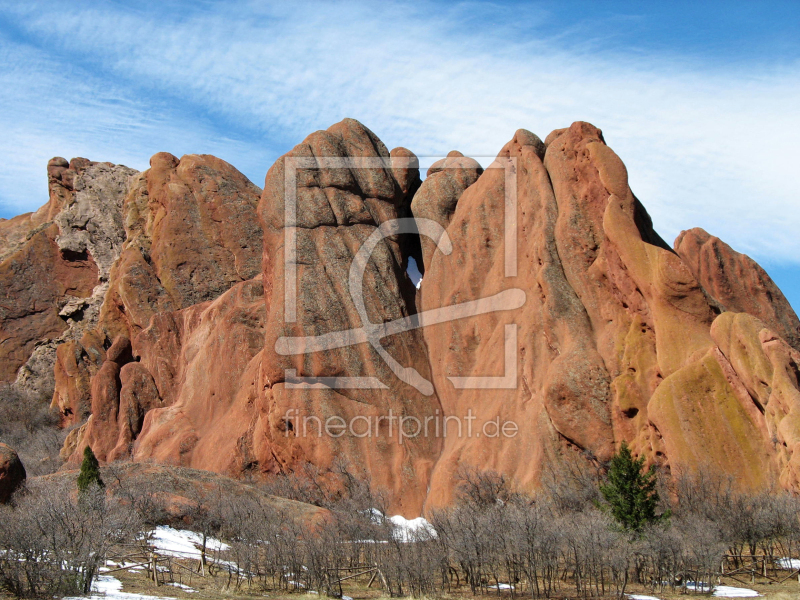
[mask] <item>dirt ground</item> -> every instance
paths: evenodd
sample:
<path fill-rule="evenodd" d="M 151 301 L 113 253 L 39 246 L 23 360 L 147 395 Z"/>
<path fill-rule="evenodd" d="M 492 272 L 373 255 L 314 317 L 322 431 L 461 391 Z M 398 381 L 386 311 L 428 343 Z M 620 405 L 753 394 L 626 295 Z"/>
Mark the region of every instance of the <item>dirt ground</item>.
<path fill-rule="evenodd" d="M 226 578 L 220 575 L 213 577 L 202 577 L 198 575 L 181 574 L 180 582 L 196 591 L 190 592 L 171 585 L 156 585 L 142 573 L 118 572 L 112 574 L 123 583 L 123 592 L 163 597 L 198 600 L 269 598 L 293 600 L 320 600 L 319 596 L 315 594 L 264 593 L 253 589 L 251 594 L 245 585 L 238 591 L 227 586 Z M 721 585 L 755 590 L 766 600 L 800 600 L 800 583 L 794 578 L 780 584 L 762 582 L 753 584 L 723 578 Z M 626 590 L 627 594 L 645 595 L 665 600 L 707 600 L 710 596 L 706 594 L 685 594 L 666 592 L 653 592 L 640 586 L 632 585 Z M 376 600 L 387 596 L 375 583 L 370 590 L 363 581 L 357 584 L 343 585 L 343 594 L 357 600 Z M 510 600 L 512 595 L 504 590 L 499 595 L 495 592 L 475 597 L 467 588 L 461 591 L 430 596 L 427 600 L 439 599 L 444 600 L 463 600 L 499 598 Z M 577 598 L 566 591 L 553 597 L 561 600 Z M 522 599 L 529 597 L 524 594 L 515 596 Z M 616 598 L 612 595 L 607 595 L 609 599 Z"/>

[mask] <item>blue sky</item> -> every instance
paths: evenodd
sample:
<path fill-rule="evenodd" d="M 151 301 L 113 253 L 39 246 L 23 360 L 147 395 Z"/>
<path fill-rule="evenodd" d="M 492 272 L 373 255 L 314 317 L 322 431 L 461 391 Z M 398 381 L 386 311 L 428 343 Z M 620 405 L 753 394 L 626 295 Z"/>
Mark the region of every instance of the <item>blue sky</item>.
<path fill-rule="evenodd" d="M 230 162 L 260 186 L 271 163 L 309 133 L 349 116 L 363 121 L 391 147 L 403 144 L 420 155 L 441 155 L 454 148 L 476 156 L 493 156 L 520 126 L 544 136 L 579 119 L 595 123 L 628 166 L 632 189 L 648 208 L 660 233 L 670 242 L 683 229 L 699 225 L 756 259 L 770 272 L 796 307 L 800 308 L 800 201 L 796 182 L 800 155 L 800 2 L 424 2 L 402 3 L 352 2 L 114 2 L 70 3 L 0 2 L 0 216 L 7 217 L 39 207 L 46 199 L 45 161 L 55 155 L 106 160 L 144 170 L 153 152 L 212 153 Z"/>

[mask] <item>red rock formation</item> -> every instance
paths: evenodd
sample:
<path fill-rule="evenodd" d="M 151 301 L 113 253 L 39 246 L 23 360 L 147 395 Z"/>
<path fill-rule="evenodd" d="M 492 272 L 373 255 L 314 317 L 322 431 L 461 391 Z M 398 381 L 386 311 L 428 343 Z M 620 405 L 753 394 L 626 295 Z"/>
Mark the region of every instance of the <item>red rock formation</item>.
<path fill-rule="evenodd" d="M 0 312 L 0 335 L 3 341 L 0 351 L 0 379 L 39 395 L 52 394 L 53 366 L 56 362 L 55 379 L 63 385 L 53 401 L 62 408 L 64 414 L 79 421 L 90 410 L 86 401 L 90 378 L 102 360 L 102 341 L 88 333 L 96 323 L 109 269 L 118 256 L 118 249 L 121 244 L 119 210 L 127 185 L 127 179 L 134 171 L 125 167 L 75 158 L 69 163 L 61 158 L 54 158 L 48 163 L 49 202 L 36 212 L 0 223 L 0 294 L 4 299 Z"/>
<path fill-rule="evenodd" d="M 236 283 L 250 279 L 259 273 L 262 248 L 262 237 L 256 211 L 260 190 L 229 164 L 208 155 L 189 155 L 179 159 L 167 153 L 158 153 L 151 158 L 151 169 L 132 178 L 129 189 L 117 209 L 123 242 L 115 245 L 116 255 L 107 270 L 108 284 L 96 329 L 57 354 L 55 402 L 69 424 L 80 423 L 88 416 L 86 408 L 97 401 L 88 383 L 106 361 L 104 346 L 118 336 L 132 338 L 148 325 L 154 316 L 188 307 L 217 297 Z M 109 452 L 117 446 L 116 415 L 108 435 L 114 437 L 101 445 Z M 117 389 L 115 400 L 107 399 L 118 410 L 119 393 Z M 120 446 L 115 455 L 128 452 Z"/>
<path fill-rule="evenodd" d="M 14 493 L 22 484 L 26 478 L 26 472 L 16 452 L 6 444 L 0 443 L 0 504 L 7 503 Z"/>
<path fill-rule="evenodd" d="M 426 179 L 413 197 L 411 204 L 411 213 L 415 219 L 431 219 L 446 229 L 449 224 L 458 201 L 465 190 L 476 181 L 483 171 L 480 165 L 473 159 L 463 156 L 459 151 L 451 151 L 447 158 L 437 161 L 428 170 Z M 417 262 L 420 272 L 424 275 L 437 244 L 429 237 L 421 236 L 422 261 Z"/>
<path fill-rule="evenodd" d="M 15 380 L 20 367 L 28 361 L 37 343 L 59 337 L 68 327 L 60 312 L 68 298 L 88 298 L 98 282 L 97 269 L 91 256 L 63 254 L 55 242 L 59 227 L 51 224 L 34 235 L 0 264 L 0 345 L 0 380 L 8 382 Z"/>
<path fill-rule="evenodd" d="M 453 245 L 452 254 L 433 253 L 420 291 L 425 311 L 518 288 L 526 293 L 523 307 L 429 327 L 424 330 L 438 392 L 445 414 L 476 413 L 478 423 L 498 418 L 521 426 L 514 439 L 448 438 L 433 475 L 428 507 L 448 502 L 452 489 L 452 474 L 463 463 L 504 472 L 523 487 L 535 486 L 543 468 L 557 461 L 567 447 L 575 447 L 591 455 L 604 459 L 624 439 L 650 460 L 680 470 L 712 465 L 723 472 L 736 473 L 745 485 L 759 486 L 773 480 L 792 452 L 783 457 L 771 448 L 768 425 L 748 394 L 737 394 L 736 373 L 714 342 L 711 325 L 717 312 L 689 267 L 655 234 L 648 215 L 628 187 L 625 166 L 606 145 L 599 130 L 582 122 L 548 136 L 546 151 L 535 136 L 521 130 L 501 152 L 495 167 L 507 158 L 515 159 L 517 254 L 517 273 L 506 273 L 504 217 L 505 185 L 502 169 L 490 168 L 459 198 L 447 230 Z M 517 340 L 514 357 L 516 376 L 509 390 L 457 389 L 449 378 L 474 374 L 500 376 L 509 369 L 500 350 L 509 326 L 516 326 Z M 783 467 L 782 481 L 791 480 L 794 471 Z M 704 409 L 711 398 L 715 409 Z"/>
<path fill-rule="evenodd" d="M 29 318 L 28 343 L 58 335 L 55 402 L 70 423 L 86 423 L 71 433 L 62 453 L 76 462 L 88 442 L 104 462 L 129 458 L 211 470 L 232 475 L 288 471 L 311 462 L 326 476 L 343 459 L 393 494 L 393 508 L 409 517 L 452 498 L 454 471 L 462 464 L 504 472 L 521 488 L 535 488 L 547 470 L 576 455 L 592 460 L 606 460 L 624 439 L 640 454 L 674 472 L 709 466 L 754 489 L 774 483 L 800 490 L 799 320 L 761 267 L 698 229 L 683 233 L 672 250 L 656 233 L 647 212 L 629 188 L 626 169 L 595 126 L 580 122 L 550 134 L 545 142 L 521 129 L 486 169 L 456 151 L 432 167 L 421 184 L 415 155 L 402 147 L 389 152 L 361 123 L 348 119 L 305 139 L 270 168 L 262 194 L 230 165 L 209 156 L 154 155 L 150 170 L 122 182 L 122 172 L 93 163 L 51 163 L 51 208 L 5 223 L 0 283 L 16 269 L 42 279 L 40 255 L 63 261 L 77 257 L 86 262 L 34 289 L 10 288 L 7 295 L 22 306 L 52 306 L 76 316 L 83 310 L 100 312 L 92 327 L 28 308 L 19 318 L 0 319 L 2 332 Z M 389 414 L 435 423 L 435 432 L 401 441 Z M 410 255 L 417 258 L 425 280 L 417 293 L 405 273 Z M 354 427 L 340 436 L 316 434 L 330 416 Z M 333 377 L 372 377 L 372 387 L 336 388 Z M 495 305 L 447 320 L 448 310 L 478 301 Z M 380 227 L 386 230 L 362 262 L 359 251 Z M 30 352 L 22 344 L 9 365 L 11 375 Z M 25 241 L 19 233 L 36 222 L 42 228 Z M 413 218 L 400 229 L 386 229 L 396 219 Z M 449 417 L 447 437 L 441 437 L 442 418 Z M 85 237 L 83 223 L 93 224 L 94 233 Z M 287 218 L 287 198 L 297 203 Z M 102 229 L 100 213 L 113 217 Z M 322 351 L 319 340 L 337 341 Z"/>
<path fill-rule="evenodd" d="M 726 310 L 751 314 L 762 321 L 784 339 L 796 350 L 800 350 L 800 321 L 784 295 L 764 270 L 748 256 L 737 252 L 718 238 L 710 235 L 701 228 L 695 228 L 681 233 L 675 241 L 675 249 L 707 292 Z"/>
<path fill-rule="evenodd" d="M 246 281 L 259 274 L 263 239 L 256 212 L 260 190 L 230 165 L 212 156 L 186 155 L 180 160 L 166 152 L 152 156 L 151 169 L 135 178 L 121 208 L 126 237 L 118 259 L 110 270 L 110 284 L 101 312 L 98 334 L 100 339 L 134 339 L 134 351 L 142 364 L 130 363 L 131 357 L 114 357 L 114 345 L 93 364 L 101 367 L 71 369 L 79 375 L 57 379 L 56 394 L 63 397 L 80 396 L 91 401 L 92 415 L 81 431 L 68 441 L 67 456 L 78 456 L 88 442 L 102 461 L 128 457 L 134 452 L 133 442 L 142 429 L 146 411 L 171 404 L 177 399 L 176 377 L 184 369 L 181 331 L 175 325 L 183 314 L 198 315 L 206 301 L 217 297 L 236 283 Z M 69 369 L 74 354 L 89 355 L 92 346 L 74 347 L 57 366 L 57 373 Z M 70 384 L 77 379 L 83 383 L 77 390 Z M 92 386 L 85 386 L 88 371 Z M 217 362 L 227 369 L 231 365 Z M 170 455 L 164 448 L 162 456 Z"/>
<path fill-rule="evenodd" d="M 111 272 L 111 286 L 102 310 L 101 326 L 109 338 L 121 334 L 131 337 L 148 326 L 153 315 L 185 308 L 217 297 L 236 283 L 250 279 L 261 271 L 262 237 L 256 211 L 260 190 L 228 163 L 210 155 L 187 155 L 180 160 L 168 153 L 158 153 L 151 158 L 151 168 L 135 180 L 123 207 L 126 239 L 121 255 Z"/>

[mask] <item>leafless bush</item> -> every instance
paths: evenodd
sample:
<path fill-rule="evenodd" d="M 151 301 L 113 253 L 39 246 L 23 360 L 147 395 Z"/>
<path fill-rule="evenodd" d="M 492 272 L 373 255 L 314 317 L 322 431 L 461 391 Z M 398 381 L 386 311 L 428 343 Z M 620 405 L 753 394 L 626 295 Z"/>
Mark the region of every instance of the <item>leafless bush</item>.
<path fill-rule="evenodd" d="M 124 471 L 124 465 L 117 463 L 112 463 L 101 468 L 101 475 L 109 490 L 122 506 L 126 506 L 133 512 L 133 516 L 144 526 L 154 527 L 169 522 L 170 515 L 167 509 L 167 496 L 170 490 L 175 489 L 175 485 L 168 476 L 162 476 L 151 474 L 146 477 L 128 477 Z"/>
<path fill-rule="evenodd" d="M 617 529 L 610 515 L 595 509 L 589 509 L 583 512 L 574 514 L 567 519 L 562 518 L 561 525 L 564 532 L 564 561 L 567 570 L 572 572 L 576 593 L 583 596 L 604 596 L 610 587 L 620 596 L 624 593 L 632 551 L 629 538 Z"/>
<path fill-rule="evenodd" d="M 110 547 L 132 537 L 138 528 L 131 512 L 123 508 L 97 486 L 79 495 L 73 483 L 62 480 L 36 482 L 29 486 L 18 499 L 14 508 L 4 508 L 0 518 L 0 588 L 19 597 L 36 597 L 87 593 Z"/>
<path fill-rule="evenodd" d="M 447 579 L 448 569 L 447 561 L 435 532 L 424 528 L 402 536 L 394 532 L 389 535 L 386 544 L 377 546 L 383 553 L 377 564 L 386 578 L 386 583 L 392 596 L 410 595 L 416 597 L 435 594 L 444 587 Z"/>
<path fill-rule="evenodd" d="M 509 502 L 515 495 L 512 489 L 510 482 L 505 475 L 489 470 L 481 470 L 465 465 L 458 469 L 456 474 L 457 488 L 457 494 L 461 500 L 472 503 L 478 506 L 492 506 L 500 502 Z"/>
<path fill-rule="evenodd" d="M 49 407 L 50 396 L 36 394 L 31 391 L 18 389 L 13 385 L 0 386 L 0 440 L 12 447 L 17 451 L 30 476 L 49 474 L 57 470 L 61 463 L 59 455 L 66 433 L 58 428 L 58 414 Z"/>
<path fill-rule="evenodd" d="M 318 506 L 327 506 L 333 501 L 332 491 L 323 479 L 320 469 L 311 463 L 305 463 L 295 471 L 279 474 L 271 477 L 261 488 L 269 494 Z"/>
<path fill-rule="evenodd" d="M 578 513 L 590 506 L 599 504 L 602 500 L 599 488 L 604 467 L 586 453 L 570 452 L 559 458 L 559 460 L 546 463 L 542 480 L 542 493 L 559 511 L 564 512 Z"/>
<path fill-rule="evenodd" d="M 720 543 L 724 545 L 737 568 L 748 562 L 755 567 L 758 555 L 767 556 L 769 564 L 774 564 L 778 554 L 791 557 L 798 550 L 797 541 L 800 537 L 800 522 L 798 518 L 799 499 L 785 491 L 764 490 L 755 492 L 738 489 L 731 478 L 702 471 L 695 474 L 678 476 L 674 481 L 676 504 L 673 510 L 681 522 L 694 522 L 703 524 L 697 530 L 713 529 Z"/>

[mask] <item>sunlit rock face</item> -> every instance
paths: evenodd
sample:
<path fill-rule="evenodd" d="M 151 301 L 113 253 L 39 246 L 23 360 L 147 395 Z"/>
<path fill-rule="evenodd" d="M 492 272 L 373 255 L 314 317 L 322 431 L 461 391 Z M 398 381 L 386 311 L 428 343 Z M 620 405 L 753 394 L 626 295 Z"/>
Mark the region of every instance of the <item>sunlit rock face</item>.
<path fill-rule="evenodd" d="M 55 382 L 54 406 L 61 411 L 64 425 L 81 425 L 69 435 L 61 456 L 76 462 L 88 443 L 102 461 L 150 461 L 262 478 L 314 464 L 324 483 L 346 466 L 388 492 L 395 511 L 411 517 L 452 500 L 455 473 L 462 464 L 506 473 L 520 489 L 533 489 L 563 461 L 606 461 L 622 441 L 670 473 L 709 468 L 732 475 L 741 486 L 800 488 L 800 323 L 781 292 L 757 264 L 699 228 L 683 232 L 672 247 L 659 237 L 645 209 L 629 187 L 626 168 L 595 126 L 579 121 L 542 139 L 527 130 L 517 131 L 491 164 L 482 165 L 454 150 L 431 167 L 422 181 L 414 153 L 402 147 L 389 151 L 373 132 L 350 118 L 305 138 L 268 169 L 263 192 L 226 162 L 209 156 L 156 154 L 144 173 L 105 163 L 53 158 L 48 167 L 51 201 L 35 213 L 0 222 L 2 378 L 30 387 L 52 372 Z M 430 425 L 427 435 L 401 436 L 391 416 Z M 424 276 L 417 290 L 406 273 L 412 257 Z M 346 424 L 329 435 L 323 425 L 333 417 Z M 454 419 L 446 437 L 441 426 L 445 416 Z"/>

